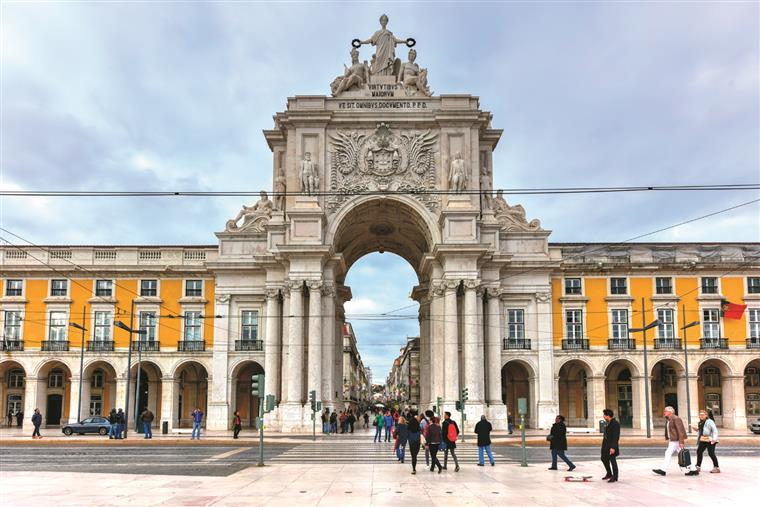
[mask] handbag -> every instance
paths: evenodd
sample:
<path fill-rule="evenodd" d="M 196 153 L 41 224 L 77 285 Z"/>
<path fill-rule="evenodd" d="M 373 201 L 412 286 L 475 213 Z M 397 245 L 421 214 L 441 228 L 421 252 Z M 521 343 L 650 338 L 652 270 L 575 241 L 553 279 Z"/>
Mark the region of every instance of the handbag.
<path fill-rule="evenodd" d="M 553 435 L 550 434 L 546 436 L 546 441 L 547 441 L 551 442 L 553 438 Z"/>
<path fill-rule="evenodd" d="M 375 428 L 378 424 L 377 420 L 373 420 L 373 425 Z"/>
<path fill-rule="evenodd" d="M 710 437 L 706 435 L 702 435 L 699 437 L 699 441 L 702 442 L 710 442 Z"/>
<path fill-rule="evenodd" d="M 689 450 L 684 447 L 678 453 L 678 463 L 679 467 L 683 468 L 687 468 L 691 465 L 691 461 L 690 454 Z"/>

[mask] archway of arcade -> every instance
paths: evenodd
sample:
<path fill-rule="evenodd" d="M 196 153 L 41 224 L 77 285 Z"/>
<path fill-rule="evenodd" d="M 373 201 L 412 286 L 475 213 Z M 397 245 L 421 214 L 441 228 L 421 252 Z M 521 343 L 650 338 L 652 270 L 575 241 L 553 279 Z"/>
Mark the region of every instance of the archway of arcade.
<path fill-rule="evenodd" d="M 534 408 L 536 396 L 536 387 L 537 377 L 535 371 L 529 364 L 524 361 L 518 360 L 509 360 L 502 368 L 501 386 L 503 403 L 507 406 L 509 416 L 515 425 L 519 424 L 520 420 L 520 416 L 518 413 L 518 400 L 522 398 L 526 400 L 527 413 L 525 415 L 525 421 L 526 427 L 537 427 L 537 414 Z"/>
<path fill-rule="evenodd" d="M 251 360 L 245 360 L 234 367 L 231 377 L 231 391 L 233 394 L 231 398 L 233 403 L 232 410 L 233 416 L 237 411 L 241 418 L 242 427 L 255 427 L 256 423 L 256 419 L 259 415 L 259 397 L 253 395 L 253 380 L 256 375 L 265 373 L 264 369 L 258 362 Z"/>
<path fill-rule="evenodd" d="M 32 414 L 25 414 L 24 400 L 27 374 L 22 365 L 12 360 L 0 361 L 0 413 L 5 418 L 1 421 L 8 426 L 21 427 L 24 420 L 29 418 Z"/>
<path fill-rule="evenodd" d="M 140 362 L 139 372 L 137 364 L 133 365 L 131 371 L 129 416 L 130 420 L 127 424 L 134 425 L 134 421 L 138 421 L 141 414 L 147 407 L 154 415 L 154 420 L 153 425 L 156 426 L 161 419 L 162 409 L 162 380 L 163 372 L 157 364 L 151 361 L 144 360 Z M 137 424 L 138 431 L 142 431 L 142 424 Z"/>

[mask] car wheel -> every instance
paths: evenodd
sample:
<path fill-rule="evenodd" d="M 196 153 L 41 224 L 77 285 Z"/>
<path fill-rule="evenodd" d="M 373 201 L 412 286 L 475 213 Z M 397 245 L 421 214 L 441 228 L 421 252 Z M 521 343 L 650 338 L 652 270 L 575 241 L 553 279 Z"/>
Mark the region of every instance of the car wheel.
<path fill-rule="evenodd" d="M 71 436 L 73 432 L 71 428 L 66 427 L 65 429 L 64 427 L 63 433 L 67 436 Z"/>
<path fill-rule="evenodd" d="M 105 436 L 108 432 L 107 428 L 103 427 L 102 426 L 99 430 L 99 434 Z"/>

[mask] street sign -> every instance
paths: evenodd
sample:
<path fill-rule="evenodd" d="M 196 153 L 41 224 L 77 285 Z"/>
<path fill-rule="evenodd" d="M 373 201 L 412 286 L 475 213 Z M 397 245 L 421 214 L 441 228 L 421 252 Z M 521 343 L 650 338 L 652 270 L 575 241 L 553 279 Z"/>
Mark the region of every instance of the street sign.
<path fill-rule="evenodd" d="M 527 404 L 527 398 L 518 398 L 517 402 L 518 408 L 518 414 L 521 415 L 527 415 L 528 411 Z"/>

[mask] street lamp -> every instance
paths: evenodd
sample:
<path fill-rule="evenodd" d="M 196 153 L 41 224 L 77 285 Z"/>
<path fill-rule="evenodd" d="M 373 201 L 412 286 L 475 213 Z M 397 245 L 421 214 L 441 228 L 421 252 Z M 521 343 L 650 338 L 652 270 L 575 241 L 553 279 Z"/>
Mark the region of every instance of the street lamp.
<path fill-rule="evenodd" d="M 689 380 L 689 372 L 687 348 L 687 335 L 686 330 L 701 323 L 698 321 L 694 321 L 684 325 L 681 329 L 683 332 L 683 342 L 684 358 L 685 376 L 686 388 L 687 416 L 688 432 L 692 433 L 691 418 L 690 391 Z M 683 320 L 686 321 L 685 305 L 682 305 Z"/>
<path fill-rule="evenodd" d="M 113 325 L 130 333 L 128 352 L 128 361 L 127 384 L 125 407 L 125 420 L 126 422 L 124 430 L 124 438 L 127 438 L 129 415 L 129 405 L 131 378 L 131 362 L 133 334 L 143 335 L 147 334 L 146 330 L 136 330 L 120 321 L 115 321 Z M 138 361 L 137 368 L 136 391 L 136 412 L 139 408 L 139 391 L 141 359 L 141 340 L 138 340 Z M 130 314 L 130 324 L 132 323 L 134 312 L 134 300 L 132 303 L 132 310 Z M 137 418 L 136 425 L 137 427 Z"/>
<path fill-rule="evenodd" d="M 651 438 L 651 414 L 649 386 L 649 378 L 646 331 L 660 325 L 661 321 L 658 319 L 640 328 L 629 328 L 629 333 L 634 332 L 643 332 L 644 368 L 645 394 L 646 416 L 646 428 L 647 438 Z M 646 320 L 644 305 L 644 300 L 642 297 L 642 324 L 645 324 Z"/>
<path fill-rule="evenodd" d="M 81 419 L 81 411 L 83 383 L 83 363 L 85 344 L 85 332 L 88 330 L 84 327 L 86 316 L 86 307 L 83 307 L 82 321 L 81 325 L 74 322 L 69 323 L 70 326 L 81 330 L 80 364 L 79 387 L 79 392 L 77 414 L 77 423 L 79 423 Z"/>

